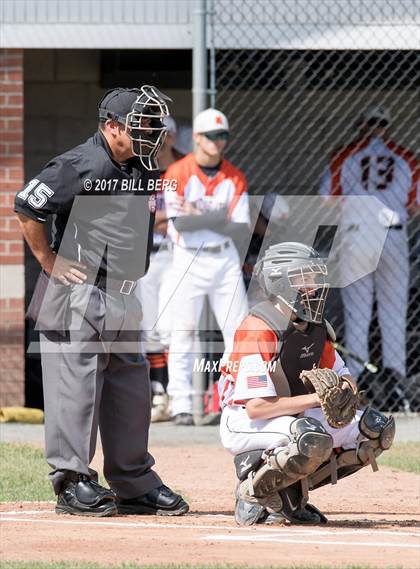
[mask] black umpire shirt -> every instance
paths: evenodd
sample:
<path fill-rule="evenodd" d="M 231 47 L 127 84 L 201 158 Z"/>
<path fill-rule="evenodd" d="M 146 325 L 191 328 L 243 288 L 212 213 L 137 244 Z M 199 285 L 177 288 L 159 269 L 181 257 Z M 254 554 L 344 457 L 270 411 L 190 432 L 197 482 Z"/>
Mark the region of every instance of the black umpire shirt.
<path fill-rule="evenodd" d="M 16 195 L 14 210 L 40 223 L 45 223 L 49 214 L 53 216 L 52 249 L 61 255 L 85 264 L 92 273 L 106 272 L 110 278 L 135 281 L 147 272 L 153 239 L 156 182 L 159 178 L 159 171 L 148 171 L 142 166 L 138 157 L 131 158 L 122 165 L 113 160 L 110 148 L 103 134 L 99 131 L 84 143 L 51 160 L 36 178 L 32 180 Z"/>

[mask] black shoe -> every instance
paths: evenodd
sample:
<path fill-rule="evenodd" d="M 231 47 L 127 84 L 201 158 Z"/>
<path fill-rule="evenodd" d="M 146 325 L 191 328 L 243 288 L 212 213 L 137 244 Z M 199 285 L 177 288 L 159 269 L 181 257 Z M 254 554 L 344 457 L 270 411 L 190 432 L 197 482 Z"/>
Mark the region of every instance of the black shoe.
<path fill-rule="evenodd" d="M 288 521 L 292 524 L 302 524 L 315 525 L 327 523 L 327 518 L 314 506 L 308 503 L 302 506 L 302 496 L 300 482 L 279 491 L 279 493 L 283 505 L 279 513 Z"/>
<path fill-rule="evenodd" d="M 263 515 L 258 519 L 257 524 L 272 525 L 285 525 L 286 521 L 287 521 L 285 517 L 280 513 L 270 513 L 266 510 Z"/>
<path fill-rule="evenodd" d="M 270 513 L 265 510 L 264 514 L 260 516 L 256 523 L 268 525 L 283 525 L 288 522 L 293 525 L 315 525 L 326 524 L 328 521 L 326 517 L 315 507 L 308 503 L 304 508 L 296 510 L 293 513 L 277 512 Z"/>
<path fill-rule="evenodd" d="M 201 423 L 201 426 L 212 426 L 219 425 L 221 420 L 221 413 L 210 413 L 206 415 L 205 415 Z"/>
<path fill-rule="evenodd" d="M 162 485 L 157 488 L 150 490 L 147 494 L 131 499 L 120 499 L 118 502 L 118 512 L 121 514 L 141 514 L 175 516 L 185 514 L 189 509 L 189 505 L 183 500 L 182 496 L 175 493 L 165 485 Z"/>
<path fill-rule="evenodd" d="M 112 491 L 101 486 L 84 474 L 69 472 L 68 478 L 64 483 L 58 496 L 57 503 L 55 510 L 57 514 L 65 514 L 85 516 L 102 517 L 117 515 L 116 496 Z"/>
<path fill-rule="evenodd" d="M 175 417 L 174 421 L 176 426 L 190 426 L 194 425 L 194 422 L 192 414 L 188 413 L 180 413 L 175 416 Z"/>
<path fill-rule="evenodd" d="M 288 521 L 292 524 L 301 525 L 309 524 L 307 525 L 318 525 L 322 523 L 325 523 L 317 512 L 307 507 L 309 504 L 305 508 L 299 509 L 294 511 Z"/>

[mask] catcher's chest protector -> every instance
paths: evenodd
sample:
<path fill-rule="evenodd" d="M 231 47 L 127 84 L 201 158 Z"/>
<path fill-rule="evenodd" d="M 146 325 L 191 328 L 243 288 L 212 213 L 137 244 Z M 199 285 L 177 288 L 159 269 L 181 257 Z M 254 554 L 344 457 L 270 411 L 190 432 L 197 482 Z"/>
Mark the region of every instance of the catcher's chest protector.
<path fill-rule="evenodd" d="M 327 338 L 327 332 L 325 324 L 317 324 L 309 323 L 307 329 L 303 332 L 294 327 L 288 319 L 269 301 L 264 301 L 254 306 L 251 310 L 251 314 L 265 321 L 275 333 L 278 339 L 279 352 L 273 359 L 274 366 L 270 374 L 277 391 L 278 396 L 293 396 L 307 394 L 308 391 L 298 376 L 302 371 L 312 369 L 314 364 L 318 366 Z"/>

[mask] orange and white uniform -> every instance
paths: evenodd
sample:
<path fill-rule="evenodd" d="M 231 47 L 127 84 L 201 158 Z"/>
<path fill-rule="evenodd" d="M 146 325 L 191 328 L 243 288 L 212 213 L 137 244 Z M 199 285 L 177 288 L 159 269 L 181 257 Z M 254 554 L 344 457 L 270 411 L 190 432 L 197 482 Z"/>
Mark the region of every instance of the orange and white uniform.
<path fill-rule="evenodd" d="M 230 353 L 236 328 L 246 315 L 248 310 L 245 288 L 242 279 L 239 257 L 232 238 L 213 227 L 199 227 L 193 230 L 178 231 L 173 220 L 168 223 L 168 234 L 174 246 L 172 272 L 173 297 L 171 301 L 174 325 L 169 354 L 169 381 L 168 392 L 171 397 L 172 414 L 192 413 L 192 374 L 194 359 L 194 342 L 206 296 L 223 335 L 226 353 Z M 202 219 L 208 214 L 220 212 L 225 215 L 226 223 L 250 224 L 250 219 L 246 179 L 243 173 L 223 159 L 219 168 L 211 178 L 197 164 L 193 154 L 189 154 L 184 158 L 170 166 L 165 174 L 165 179 L 171 182 L 171 188 L 165 191 L 165 205 L 168 218 L 180 218 L 185 215 L 181 208 L 188 203 L 203 214 Z"/>
<path fill-rule="evenodd" d="M 282 347 L 276 335 L 266 322 L 250 314 L 243 322 L 235 333 L 233 353 L 223 367 L 219 385 L 219 393 L 223 410 L 220 427 L 221 440 L 224 447 L 234 455 L 247 451 L 271 448 L 290 434 L 289 426 L 297 417 L 286 415 L 268 419 L 250 420 L 245 407 L 246 400 L 276 396 L 287 397 L 308 393 L 306 389 L 298 377 L 299 369 L 310 369 L 313 361 L 308 364 L 306 355 L 311 353 L 311 343 L 284 356 L 296 359 L 295 373 L 284 378 L 285 363 L 277 363 L 281 357 Z M 354 448 L 360 433 L 358 428 L 359 412 L 351 424 L 341 429 L 334 429 L 329 426 L 320 408 L 306 410 L 303 415 L 315 418 L 321 422 L 325 428 L 333 437 L 335 447 Z M 341 376 L 348 375 L 349 371 L 341 357 L 334 348 L 330 340 L 326 338 L 321 347 L 321 354 L 317 362 L 318 366 L 333 369 Z M 295 331 L 296 335 L 305 337 L 307 333 Z"/>
<path fill-rule="evenodd" d="M 191 153 L 167 169 L 165 176 L 166 180 L 176 180 L 176 191 L 168 190 L 165 194 L 165 205 L 168 218 L 180 216 L 180 205 L 188 201 L 196 208 L 206 213 L 224 208 L 228 208 L 228 220 L 239 223 L 250 223 L 250 218 L 246 179 L 243 173 L 226 160 L 222 160 L 219 170 L 214 177 L 209 178 L 198 165 L 193 154 Z M 168 234 L 174 243 L 182 247 L 216 246 L 226 242 L 226 236 L 209 229 L 204 229 L 181 233 L 176 230 L 172 222 L 168 227 Z"/>
<path fill-rule="evenodd" d="M 368 344 L 368 335 L 372 312 L 373 299 L 376 293 L 379 323 L 382 331 L 383 366 L 394 370 L 404 378 L 406 374 L 406 316 L 408 299 L 409 255 L 406 225 L 408 217 L 408 209 L 418 203 L 419 183 L 419 165 L 413 154 L 409 151 L 381 138 L 373 137 L 354 142 L 334 154 L 322 179 L 320 193 L 326 196 L 375 196 L 385 208 L 378 207 L 377 216 L 388 232 L 377 269 L 373 272 L 342 289 L 345 316 L 347 348 L 364 360 L 369 361 Z M 349 249 L 355 241 L 365 238 L 367 221 L 364 217 L 363 208 L 351 211 L 344 209 L 341 223 L 347 230 L 343 252 Z M 351 281 L 351 267 L 344 253 L 340 261 L 340 270 L 346 281 Z M 349 360 L 349 368 L 356 379 L 360 374 L 364 365 Z M 369 248 L 368 242 L 365 248 L 367 256 Z"/>

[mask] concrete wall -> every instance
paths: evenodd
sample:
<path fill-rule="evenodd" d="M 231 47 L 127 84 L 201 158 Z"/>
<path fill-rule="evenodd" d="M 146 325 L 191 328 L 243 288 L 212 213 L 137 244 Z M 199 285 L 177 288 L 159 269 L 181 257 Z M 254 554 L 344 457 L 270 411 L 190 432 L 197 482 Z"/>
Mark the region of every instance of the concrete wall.
<path fill-rule="evenodd" d="M 97 129 L 97 105 L 106 89 L 100 86 L 100 50 L 46 50 L 25 50 L 25 170 L 27 179 L 33 177 L 49 159 L 82 142 Z M 191 91 L 173 90 L 166 93 L 175 101 L 171 108 L 175 119 L 182 122 L 191 123 Z"/>

